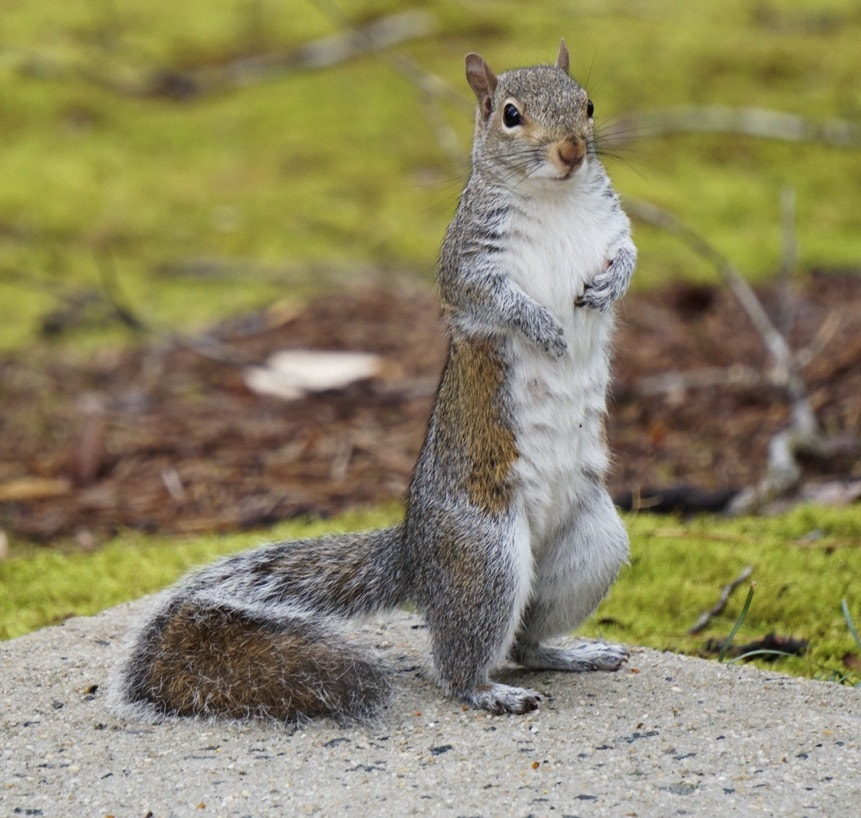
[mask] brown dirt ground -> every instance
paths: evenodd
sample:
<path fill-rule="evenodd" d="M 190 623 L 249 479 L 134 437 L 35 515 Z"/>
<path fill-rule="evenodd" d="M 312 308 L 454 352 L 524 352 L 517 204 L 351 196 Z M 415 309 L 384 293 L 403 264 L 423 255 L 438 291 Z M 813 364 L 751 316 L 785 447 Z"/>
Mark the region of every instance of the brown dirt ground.
<path fill-rule="evenodd" d="M 216 362 L 174 342 L 150 340 L 130 349 L 107 349 L 88 355 L 48 343 L 0 358 L 0 525 L 13 539 L 46 543 L 76 541 L 82 548 L 94 545 L 127 528 L 166 533 L 220 531 L 257 527 L 302 514 L 324 515 L 402 497 L 418 450 L 445 348 L 433 292 L 408 283 L 357 286 L 322 295 L 291 316 L 275 308 L 223 324 L 212 333 L 239 359 L 261 363 L 273 351 L 290 348 L 366 350 L 386 357 L 383 375 L 346 388 L 290 402 L 254 394 L 245 386 L 239 366 Z M 683 484 L 710 490 L 738 489 L 760 478 L 769 438 L 787 422 L 788 410 L 780 392 L 767 381 L 768 361 L 761 341 L 727 290 L 678 284 L 661 292 L 628 295 L 621 306 L 614 386 L 608 430 L 615 463 L 609 486 L 616 496 Z M 861 277 L 856 273 L 813 273 L 795 285 L 791 338 L 794 349 L 816 348 L 805 374 L 817 416 L 828 433 L 861 439 Z M 670 372 L 701 371 L 748 366 L 764 374 L 759 382 L 642 394 L 644 379 Z M 813 468 L 814 473 L 861 477 L 856 453 Z M 777 289 L 766 289 L 759 294 L 772 316 L 780 314 L 783 299 Z"/>

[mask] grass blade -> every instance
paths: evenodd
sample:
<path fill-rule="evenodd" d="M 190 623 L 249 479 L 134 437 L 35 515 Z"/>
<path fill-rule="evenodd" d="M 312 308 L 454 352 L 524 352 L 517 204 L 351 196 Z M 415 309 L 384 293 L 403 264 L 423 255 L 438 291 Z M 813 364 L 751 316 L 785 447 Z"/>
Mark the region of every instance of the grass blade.
<path fill-rule="evenodd" d="M 841 606 L 844 618 L 856 644 L 861 651 L 861 638 L 850 613 L 847 601 L 843 598 Z"/>
<path fill-rule="evenodd" d="M 731 645 L 733 639 L 740 628 L 746 616 L 753 598 L 756 583 L 751 583 L 745 602 L 739 616 L 733 626 L 721 649 L 718 659 L 719 662 L 724 662 L 728 651 Z"/>

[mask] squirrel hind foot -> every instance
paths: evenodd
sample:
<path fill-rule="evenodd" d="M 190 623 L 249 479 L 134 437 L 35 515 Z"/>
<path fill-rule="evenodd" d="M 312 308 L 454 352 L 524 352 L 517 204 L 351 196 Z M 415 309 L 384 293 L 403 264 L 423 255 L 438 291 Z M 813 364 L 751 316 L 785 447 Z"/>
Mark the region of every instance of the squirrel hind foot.
<path fill-rule="evenodd" d="M 512 652 L 512 659 L 522 666 L 530 669 L 553 670 L 572 672 L 605 671 L 615 671 L 622 667 L 629 657 L 629 653 L 626 647 L 622 645 L 600 642 L 585 642 L 566 648 L 551 648 L 539 644 L 531 645 L 517 645 Z"/>
<path fill-rule="evenodd" d="M 335 631 L 299 615 L 271 619 L 252 609 L 198 599 L 190 599 L 172 607 L 143 631 L 119 682 L 120 710 L 145 710 L 156 718 L 178 716 L 240 720 L 258 719 L 294 723 L 325 715 L 344 723 L 371 722 L 390 697 L 391 686 L 385 673 L 344 644 Z"/>
<path fill-rule="evenodd" d="M 512 714 L 521 715 L 538 709 L 542 696 L 537 691 L 525 688 L 520 688 L 498 683 L 491 683 L 481 686 L 462 697 L 475 707 L 486 710 L 495 715 Z"/>

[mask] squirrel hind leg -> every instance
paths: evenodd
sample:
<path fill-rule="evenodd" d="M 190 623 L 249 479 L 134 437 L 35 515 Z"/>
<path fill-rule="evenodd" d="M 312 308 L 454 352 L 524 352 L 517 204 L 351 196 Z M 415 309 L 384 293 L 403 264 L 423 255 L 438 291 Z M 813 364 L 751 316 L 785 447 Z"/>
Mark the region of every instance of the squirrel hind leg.
<path fill-rule="evenodd" d="M 515 687 L 499 683 L 491 682 L 475 689 L 460 697 L 475 707 L 486 710 L 495 715 L 502 715 L 507 713 L 521 715 L 538 709 L 542 697 L 539 693 L 531 689 Z"/>
<path fill-rule="evenodd" d="M 152 716 L 216 717 L 241 720 L 262 719 L 293 723 L 324 715 L 346 723 L 371 721 L 390 696 L 390 685 L 384 673 L 343 643 L 331 629 L 306 619 L 300 612 L 274 617 L 270 613 L 213 601 L 194 598 L 175 602 L 162 615 L 155 618 L 141 634 L 119 682 L 118 697 L 121 709 L 144 712 Z"/>
<path fill-rule="evenodd" d="M 518 641 L 512 650 L 512 659 L 523 667 L 533 669 L 575 672 L 599 671 L 616 671 L 627 661 L 629 653 L 626 647 L 622 645 L 600 642 L 585 642 L 566 648 L 553 648 L 538 644 L 524 644 Z"/>

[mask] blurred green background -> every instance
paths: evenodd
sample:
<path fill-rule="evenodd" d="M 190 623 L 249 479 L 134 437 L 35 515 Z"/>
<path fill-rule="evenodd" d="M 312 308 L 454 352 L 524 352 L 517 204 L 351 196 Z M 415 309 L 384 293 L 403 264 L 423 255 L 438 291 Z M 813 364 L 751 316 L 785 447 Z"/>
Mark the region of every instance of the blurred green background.
<path fill-rule="evenodd" d="M 552 60 L 563 35 L 572 54 L 572 72 L 591 91 L 599 129 L 615 125 L 631 138 L 606 163 L 622 196 L 646 199 L 676 213 L 755 280 L 772 273 L 780 257 L 779 190 L 791 185 L 796 196 L 801 268 L 855 266 L 861 258 L 860 151 L 729 135 L 682 135 L 641 138 L 626 117 L 686 105 L 758 106 L 821 120 L 837 117 L 857 122 L 861 111 L 861 5 L 855 0 L 727 0 L 719 4 L 662 0 L 537 2 L 342 0 L 49 0 L 4 0 L 0 38 L 0 348 L 30 340 L 41 316 L 56 305 L 57 285 L 113 286 L 144 318 L 175 329 L 197 329 L 223 315 L 360 274 L 366 268 L 432 278 L 436 252 L 466 175 L 472 103 L 463 76 L 463 55 L 476 49 L 497 69 Z M 189 77 L 217 78 L 242 57 L 290 53 L 307 43 L 408 9 L 425 12 L 418 37 L 322 69 L 284 68 L 248 84 L 182 94 Z M 672 238 L 641 224 L 635 237 L 642 253 L 636 287 L 681 276 L 711 279 L 712 269 Z M 410 78 L 410 66 L 438 78 L 443 94 L 429 94 Z"/>

